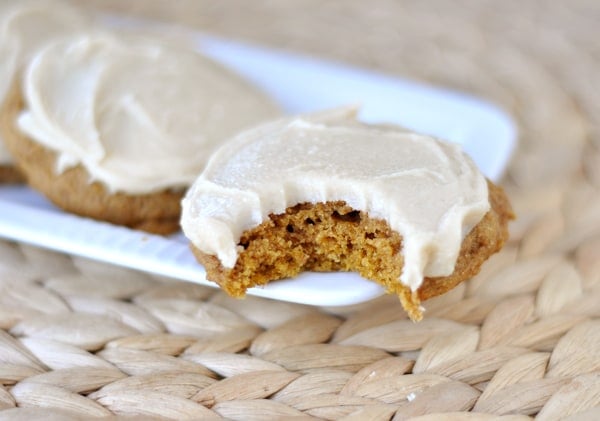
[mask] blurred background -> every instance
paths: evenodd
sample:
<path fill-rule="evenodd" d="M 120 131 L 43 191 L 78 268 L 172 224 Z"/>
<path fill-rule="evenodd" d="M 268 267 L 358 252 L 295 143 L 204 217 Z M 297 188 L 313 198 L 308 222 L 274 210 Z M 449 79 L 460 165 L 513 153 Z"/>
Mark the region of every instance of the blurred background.
<path fill-rule="evenodd" d="M 600 102 L 594 87 L 600 86 L 597 65 L 600 55 L 600 44 L 597 40 L 597 24 L 600 18 L 600 2 L 589 0 L 558 2 L 548 0 L 504 1 L 433 0 L 425 1 L 390 0 L 358 1 L 304 0 L 282 1 L 264 0 L 250 2 L 242 0 L 129 0 L 87 0 L 95 7 L 108 12 L 131 14 L 169 22 L 175 22 L 207 32 L 275 47 L 304 52 L 414 79 L 467 91 L 488 98 L 507 109 L 519 122 L 522 139 L 528 146 L 519 150 L 510 169 L 510 182 L 522 187 L 538 187 L 547 183 L 565 185 L 567 178 L 580 171 L 587 137 L 592 135 L 593 143 L 586 151 L 583 162 L 585 174 L 597 185 L 599 180 L 598 130 Z"/>

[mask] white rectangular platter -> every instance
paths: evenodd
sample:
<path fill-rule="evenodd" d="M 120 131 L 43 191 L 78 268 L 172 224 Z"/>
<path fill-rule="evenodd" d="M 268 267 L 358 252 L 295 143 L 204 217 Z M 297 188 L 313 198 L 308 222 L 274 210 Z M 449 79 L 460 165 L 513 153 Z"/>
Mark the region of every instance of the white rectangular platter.
<path fill-rule="evenodd" d="M 196 34 L 191 35 L 201 51 L 238 72 L 272 95 L 287 113 L 307 112 L 349 104 L 362 104 L 360 117 L 363 121 L 396 123 L 415 130 L 460 143 L 489 178 L 497 180 L 505 169 L 516 141 L 516 131 L 513 122 L 504 112 L 487 102 L 466 95 L 360 69 L 281 51 Z M 0 237 L 174 278 L 211 286 L 217 286 L 206 280 L 204 268 L 195 261 L 182 234 L 163 237 L 91 220 L 62 212 L 28 187 L 0 186 Z M 265 287 L 249 289 L 248 294 L 313 305 L 327 306 L 350 305 L 374 298 L 384 293 L 379 286 L 352 273 L 305 273 L 294 279 L 273 282 Z"/>

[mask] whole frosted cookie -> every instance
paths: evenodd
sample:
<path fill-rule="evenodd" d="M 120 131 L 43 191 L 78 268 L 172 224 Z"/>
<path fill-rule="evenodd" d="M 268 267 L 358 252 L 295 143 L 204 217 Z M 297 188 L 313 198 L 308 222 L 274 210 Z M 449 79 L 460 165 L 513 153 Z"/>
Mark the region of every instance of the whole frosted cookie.
<path fill-rule="evenodd" d="M 276 108 L 265 95 L 231 72 L 194 51 L 180 48 L 157 39 L 98 33 L 75 35 L 47 46 L 34 57 L 23 77 L 24 98 L 17 89 L 9 93 L 4 112 L 5 141 L 32 186 L 65 210 L 101 220 L 158 233 L 172 233 L 179 228 L 180 203 L 183 193 L 201 171 L 214 148 L 233 133 L 276 115 Z"/>
<path fill-rule="evenodd" d="M 216 282 L 232 296 L 243 296 L 248 288 L 295 275 L 302 271 L 357 271 L 364 277 L 379 283 L 389 292 L 398 294 L 410 318 L 421 319 L 420 301 L 444 292 L 477 273 L 485 260 L 500 249 L 508 237 L 507 225 L 513 214 L 509 203 L 501 188 L 487 181 L 472 161 L 458 146 L 391 126 L 376 126 L 359 123 L 349 109 L 278 120 L 241 133 L 215 152 L 205 170 L 194 183 L 183 200 L 182 227 L 198 260 L 206 267 L 208 279 Z"/>
<path fill-rule="evenodd" d="M 23 70 L 36 52 L 45 45 L 58 38 L 81 30 L 90 26 L 90 20 L 87 15 L 75 8 L 72 4 L 58 0 L 21 0 L 17 1 L 0 1 L 0 109 L 2 109 L 8 93 L 18 88 L 19 81 Z M 0 182 L 12 182 L 23 181 L 20 173 L 14 165 L 13 160 L 0 135 Z"/>

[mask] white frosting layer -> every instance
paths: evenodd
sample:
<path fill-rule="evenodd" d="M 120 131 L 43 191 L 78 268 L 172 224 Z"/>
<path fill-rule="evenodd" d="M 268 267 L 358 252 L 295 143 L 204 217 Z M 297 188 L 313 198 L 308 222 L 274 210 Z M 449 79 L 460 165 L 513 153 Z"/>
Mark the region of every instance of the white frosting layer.
<path fill-rule="evenodd" d="M 446 276 L 452 273 L 464 238 L 490 208 L 487 183 L 471 159 L 462 152 L 459 146 L 393 127 L 368 125 L 357 122 L 346 109 L 308 116 L 286 119 L 263 125 L 240 134 L 215 153 L 204 171 L 191 187 L 183 201 L 182 226 L 185 234 L 196 247 L 205 253 L 217 256 L 224 267 L 233 268 L 239 253 L 238 242 L 243 232 L 267 220 L 269 215 L 283 213 L 287 207 L 304 202 L 321 202 L 343 200 L 354 209 L 367 212 L 369 216 L 387 221 L 391 228 L 403 236 L 404 269 L 400 281 L 415 291 L 421 284 L 424 276 Z"/>
<path fill-rule="evenodd" d="M 157 39 L 95 33 L 71 37 L 46 47 L 34 58 L 23 79 L 27 108 L 18 119 L 19 128 L 31 138 L 58 153 L 57 173 L 81 163 L 90 175 L 90 181 L 100 181 L 111 191 L 142 194 L 170 188 L 188 187 L 202 170 L 211 152 L 221 141 L 242 129 L 277 115 L 276 109 L 267 98 L 239 77 L 194 51 L 180 48 Z"/>
<path fill-rule="evenodd" d="M 63 36 L 80 30 L 89 26 L 89 20 L 81 13 L 62 1 L 56 0 L 9 0 L 4 3 L 0 2 L 0 104 L 4 102 L 6 95 L 16 81 L 19 74 L 36 52 L 49 42 Z M 11 158 L 0 138 L 0 165 L 12 162 Z"/>

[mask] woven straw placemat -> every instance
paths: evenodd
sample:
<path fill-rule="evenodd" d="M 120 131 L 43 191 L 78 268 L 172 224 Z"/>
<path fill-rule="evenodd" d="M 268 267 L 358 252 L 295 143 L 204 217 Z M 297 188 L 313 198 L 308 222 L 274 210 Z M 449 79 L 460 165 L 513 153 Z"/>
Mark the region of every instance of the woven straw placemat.
<path fill-rule="evenodd" d="M 22 245 L 0 242 L 0 419 L 88 419 L 93 416 L 130 416 L 181 419 L 225 418 L 237 420 L 302 418 L 359 420 L 504 419 L 600 419 L 600 84 L 599 1 L 586 1 L 360 1 L 297 0 L 293 2 L 228 0 L 130 1 L 89 0 L 99 7 L 180 22 L 219 34 L 307 52 L 475 93 L 502 105 L 517 118 L 521 130 L 520 145 L 503 182 L 518 213 L 509 245 L 486 264 L 480 276 L 427 303 L 426 320 L 417 324 L 408 321 L 395 297 L 385 297 L 351 308 L 315 308 L 255 298 L 234 301 L 215 289 L 150 276 Z"/>

